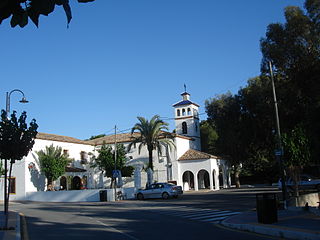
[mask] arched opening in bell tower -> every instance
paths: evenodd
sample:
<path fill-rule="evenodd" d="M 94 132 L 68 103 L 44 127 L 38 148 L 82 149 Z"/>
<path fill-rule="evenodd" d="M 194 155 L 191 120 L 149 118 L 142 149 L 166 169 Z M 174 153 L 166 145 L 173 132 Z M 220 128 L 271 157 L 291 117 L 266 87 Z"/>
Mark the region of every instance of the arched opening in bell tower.
<path fill-rule="evenodd" d="M 182 134 L 187 134 L 188 132 L 187 128 L 187 124 L 188 123 L 184 122 L 182 124 Z"/>

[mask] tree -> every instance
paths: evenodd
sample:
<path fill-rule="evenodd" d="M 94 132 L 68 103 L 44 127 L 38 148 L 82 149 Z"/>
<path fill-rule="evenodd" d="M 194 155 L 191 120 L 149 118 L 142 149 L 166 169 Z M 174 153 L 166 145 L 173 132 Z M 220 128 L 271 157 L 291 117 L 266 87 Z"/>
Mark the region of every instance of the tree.
<path fill-rule="evenodd" d="M 295 189 L 295 196 L 299 195 L 298 187 L 298 183 L 300 172 L 304 166 L 308 164 L 310 160 L 310 149 L 309 140 L 306 134 L 304 127 L 299 123 L 292 131 L 288 133 L 283 134 L 282 139 L 284 144 L 285 162 L 289 170 L 291 175 L 294 182 Z"/>
<path fill-rule="evenodd" d="M 261 48 L 263 56 L 262 63 L 262 73 L 266 74 L 268 70 L 267 64 L 270 60 L 273 64 L 277 83 L 278 101 L 282 111 L 281 113 L 280 120 L 282 119 L 281 127 L 284 132 L 289 132 L 302 122 L 305 127 L 306 134 L 310 140 L 311 152 L 311 157 L 315 162 L 319 162 L 320 146 L 320 125 L 318 118 L 320 111 L 320 83 L 318 79 L 320 72 L 320 5 L 318 0 L 306 0 L 304 6 L 306 10 L 305 12 L 298 7 L 291 6 L 285 9 L 285 15 L 286 21 L 284 24 L 278 23 L 269 25 L 267 29 L 266 37 L 261 40 Z"/>
<path fill-rule="evenodd" d="M 115 152 L 112 148 L 112 147 L 104 143 L 98 151 L 98 157 L 94 159 L 94 161 L 90 166 L 95 168 L 96 167 L 107 177 L 111 177 L 112 179 L 112 184 L 114 180 L 115 180 L 112 173 L 114 169 L 120 170 L 123 177 L 131 177 L 134 169 L 132 166 L 126 166 L 126 153 L 125 148 L 123 144 L 117 144 L 117 157 L 115 162 Z"/>
<path fill-rule="evenodd" d="M 4 173 L 5 177 L 4 211 L 6 215 L 5 228 L 7 228 L 8 220 L 8 213 L 9 197 L 10 195 L 6 186 L 7 182 L 7 161 L 10 160 L 9 180 L 11 178 L 12 166 L 16 160 L 21 160 L 25 156 L 27 156 L 29 152 L 32 148 L 34 144 L 34 140 L 37 134 L 37 130 L 38 126 L 35 119 L 32 120 L 29 127 L 27 126 L 26 119 L 27 117 L 26 112 L 23 112 L 19 118 L 17 119 L 15 110 L 11 115 L 11 118 L 8 118 L 6 111 L 2 110 L 1 112 L 0 133 L 0 159 L 4 159 L 5 163 Z M 10 180 L 8 188 L 10 189 Z"/>
<path fill-rule="evenodd" d="M 237 94 L 241 103 L 242 113 L 242 119 L 244 126 L 244 130 L 242 134 L 246 135 L 247 145 L 246 143 L 247 158 L 243 166 L 251 174 L 255 175 L 262 180 L 270 182 L 277 180 L 278 172 L 278 164 L 275 160 L 274 156 L 275 142 L 276 138 L 274 129 L 276 125 L 274 111 L 271 82 L 270 78 L 266 76 L 260 76 L 248 80 L 248 84 L 243 88 L 241 88 Z M 281 113 L 283 113 L 283 109 L 281 107 Z M 282 114 L 280 119 L 283 119 Z"/>
<path fill-rule="evenodd" d="M 215 154 L 216 150 L 216 142 L 218 138 L 218 135 L 215 129 L 213 124 L 211 124 L 207 121 L 202 121 L 200 124 L 201 145 L 201 150 L 204 152 L 211 154 Z"/>
<path fill-rule="evenodd" d="M 88 139 L 86 140 L 92 140 L 106 136 L 106 134 L 101 134 L 97 135 L 94 135 L 92 136 Z"/>
<path fill-rule="evenodd" d="M 168 129 L 168 123 L 162 121 L 158 115 L 154 115 L 150 121 L 142 117 L 137 117 L 139 122 L 135 124 L 131 131 L 132 136 L 133 138 L 132 142 L 128 146 L 128 152 L 134 146 L 135 148 L 138 143 L 138 151 L 140 155 L 143 146 L 146 146 L 148 151 L 148 166 L 153 172 L 153 150 L 158 150 L 158 154 L 162 154 L 162 147 L 166 148 L 167 146 L 171 149 L 174 145 L 172 139 L 172 135 L 163 131 Z M 134 136 L 133 133 L 137 131 L 138 132 L 137 136 Z M 152 179 L 149 175 L 148 180 Z M 147 183 L 150 184 L 150 182 Z"/>
<path fill-rule="evenodd" d="M 68 158 L 68 155 L 62 153 L 62 148 L 58 146 L 56 148 L 53 144 L 45 147 L 45 150 L 41 150 L 36 152 L 39 158 L 40 168 L 41 172 L 44 174 L 47 179 L 47 188 L 48 190 L 52 190 L 52 183 L 61 176 L 65 173 L 65 168 L 71 161 L 72 160 Z"/>
<path fill-rule="evenodd" d="M 18 25 L 22 28 L 28 24 L 28 18 L 30 18 L 34 24 L 38 27 L 39 21 L 39 16 L 42 15 L 48 16 L 52 12 L 53 12 L 56 5 L 63 6 L 67 19 L 68 25 L 72 19 L 71 8 L 69 4 L 69 0 L 1 0 L 0 5 L 0 25 L 4 19 L 11 17 L 10 23 L 12 28 Z M 93 0 L 78 0 L 78 2 L 82 3 L 95 1 Z"/>
<path fill-rule="evenodd" d="M 214 124 L 219 137 L 218 138 L 216 143 L 217 150 L 217 154 L 222 155 L 228 155 L 229 160 L 234 172 L 236 187 L 240 187 L 240 181 L 239 177 L 241 169 L 241 164 L 247 159 L 246 150 L 246 141 L 245 137 L 244 130 L 243 118 L 241 114 L 241 107 L 240 102 L 238 96 L 227 93 L 206 101 L 206 111 L 208 115 L 208 120 Z"/>

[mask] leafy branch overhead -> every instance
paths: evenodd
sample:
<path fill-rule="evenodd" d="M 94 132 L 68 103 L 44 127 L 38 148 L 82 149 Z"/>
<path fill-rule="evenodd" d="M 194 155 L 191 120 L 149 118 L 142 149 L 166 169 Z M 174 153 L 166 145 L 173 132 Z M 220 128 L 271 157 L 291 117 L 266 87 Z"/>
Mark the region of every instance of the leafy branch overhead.
<path fill-rule="evenodd" d="M 71 8 L 69 4 L 69 0 L 1 0 L 0 5 L 0 25 L 4 19 L 11 17 L 11 22 L 10 20 L 11 27 L 15 27 L 18 25 L 21 27 L 27 26 L 29 17 L 38 28 L 39 20 L 39 16 L 42 15 L 48 16 L 52 12 L 54 11 L 56 5 L 63 7 L 66 14 L 67 20 L 68 25 L 72 19 Z M 95 0 L 78 0 L 78 2 L 82 3 L 91 2 Z"/>

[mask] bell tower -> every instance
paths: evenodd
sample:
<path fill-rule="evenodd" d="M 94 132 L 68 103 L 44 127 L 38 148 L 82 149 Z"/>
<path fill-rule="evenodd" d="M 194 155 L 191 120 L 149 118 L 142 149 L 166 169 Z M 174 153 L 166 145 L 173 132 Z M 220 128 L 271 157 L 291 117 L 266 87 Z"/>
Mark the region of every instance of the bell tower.
<path fill-rule="evenodd" d="M 176 134 L 184 136 L 190 137 L 194 140 L 190 144 L 190 148 L 201 151 L 200 132 L 199 114 L 198 111 L 199 105 L 195 103 L 190 100 L 190 94 L 186 91 L 186 87 L 184 84 L 185 90 L 181 95 L 182 100 L 173 105 L 175 113 L 175 122 Z"/>

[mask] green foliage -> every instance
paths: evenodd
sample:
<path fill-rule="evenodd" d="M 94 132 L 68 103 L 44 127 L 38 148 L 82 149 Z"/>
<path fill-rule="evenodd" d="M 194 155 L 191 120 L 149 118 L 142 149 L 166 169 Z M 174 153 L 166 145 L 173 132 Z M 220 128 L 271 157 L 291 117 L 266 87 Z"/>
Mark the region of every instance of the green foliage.
<path fill-rule="evenodd" d="M 268 62 L 272 62 L 274 66 L 275 80 L 280 123 L 285 150 L 285 163 L 292 169 L 302 168 L 311 162 L 315 163 L 319 162 L 320 148 L 320 123 L 318 118 L 320 111 L 320 82 L 317 78 L 320 74 L 320 4 L 318 0 L 307 0 L 305 3 L 306 13 L 298 7 L 286 7 L 285 12 L 286 23 L 269 24 L 265 38 L 261 39 L 262 61 L 261 76 L 249 79 L 247 86 L 241 88 L 237 94 L 233 95 L 229 93 L 221 95 L 206 101 L 206 111 L 208 115 L 208 123 L 217 131 L 218 139 L 210 146 L 217 154 L 228 155 L 233 165 L 237 166 L 241 163 L 247 172 L 263 175 L 268 179 L 272 179 L 276 177 L 278 171 L 278 164 L 275 160 L 274 152 L 276 144 L 275 130 L 276 126 L 274 106 Z"/>
<path fill-rule="evenodd" d="M 154 115 L 150 121 L 142 117 L 137 117 L 139 122 L 135 124 L 131 131 L 133 138 L 132 142 L 128 146 L 128 152 L 134 146 L 135 148 L 138 143 L 138 150 L 140 155 L 142 147 L 146 145 L 149 155 L 149 161 L 148 165 L 153 171 L 153 153 L 152 155 L 153 150 L 158 150 L 158 154 L 161 155 L 163 149 L 167 147 L 171 148 L 175 146 L 172 140 L 172 135 L 163 131 L 168 129 L 168 123 L 162 121 L 158 115 Z M 138 134 L 134 135 L 133 134 L 136 130 Z"/>
<path fill-rule="evenodd" d="M 3 176 L 5 173 L 5 169 L 4 169 L 2 161 L 0 163 L 0 176 Z"/>
<path fill-rule="evenodd" d="M 69 24 L 72 18 L 71 9 L 69 4 L 69 0 L 1 0 L 0 5 L 0 25 L 3 20 L 12 16 L 10 21 L 11 27 L 15 27 L 18 25 L 22 28 L 28 24 L 28 18 L 30 18 L 34 24 L 38 27 L 39 21 L 39 16 L 42 15 L 47 16 L 54 11 L 55 6 L 63 6 L 67 19 L 67 23 Z M 81 3 L 91 2 L 95 0 L 77 0 Z"/>
<path fill-rule="evenodd" d="M 38 126 L 35 119 L 32 120 L 29 127 L 27 126 L 26 119 L 27 117 L 26 112 L 23 112 L 18 120 L 16 114 L 15 110 L 12 115 L 11 113 L 11 118 L 7 118 L 7 113 L 3 109 L 1 113 L 0 132 L 0 158 L 10 160 L 21 160 L 25 156 L 27 156 L 29 152 L 32 148 L 34 144 L 34 140 L 37 134 L 37 130 Z"/>
<path fill-rule="evenodd" d="M 320 129 L 320 123 L 318 118 L 320 110 L 320 81 L 317 79 L 320 74 L 320 14 L 320 5 L 318 0 L 305 0 L 305 12 L 297 7 L 286 7 L 285 12 L 286 23 L 269 24 L 267 31 L 266 37 L 261 40 L 261 48 L 263 56 L 262 63 L 262 73 L 266 74 L 268 71 L 267 65 L 269 60 L 273 63 L 276 76 L 276 83 L 277 93 L 280 110 L 280 116 L 282 132 L 289 133 L 299 124 L 303 124 L 305 129 L 305 133 L 309 140 L 312 161 L 319 163 L 320 147 L 320 141 L 319 137 Z"/>
<path fill-rule="evenodd" d="M 291 132 L 283 134 L 282 138 L 284 147 L 285 157 L 286 161 L 285 162 L 288 166 L 292 166 L 301 168 L 308 164 L 310 160 L 310 146 L 308 137 L 306 136 L 306 132 L 303 126 L 300 124 L 295 127 Z"/>
<path fill-rule="evenodd" d="M 212 125 L 207 121 L 202 121 L 200 124 L 201 145 L 201 150 L 204 152 L 211 154 L 215 154 L 216 152 L 216 142 L 218 138 L 218 135 L 213 125 Z"/>
<path fill-rule="evenodd" d="M 98 135 L 94 135 L 92 136 L 88 139 L 85 140 L 92 140 L 106 136 L 106 134 L 100 134 Z"/>
<path fill-rule="evenodd" d="M 93 167 L 97 167 L 100 171 L 102 171 L 106 177 L 112 177 L 112 172 L 115 168 L 115 153 L 112 149 L 112 147 L 107 145 L 104 143 L 98 151 L 98 157 L 94 159 L 94 162 L 89 166 Z M 128 177 L 132 176 L 132 175 L 134 168 L 130 166 L 125 166 L 126 162 L 126 153 L 125 148 L 123 144 L 117 144 L 117 156 L 116 169 L 121 170 L 122 176 L 124 177 Z"/>
<path fill-rule="evenodd" d="M 71 162 L 71 158 L 70 160 L 67 155 L 62 153 L 62 148 L 57 146 L 56 148 L 53 144 L 45 147 L 45 150 L 41 150 L 36 152 L 38 155 L 40 165 L 40 169 L 42 173 L 46 176 L 47 180 L 47 186 L 52 185 L 52 182 L 57 179 L 65 173 L 65 167 Z"/>

